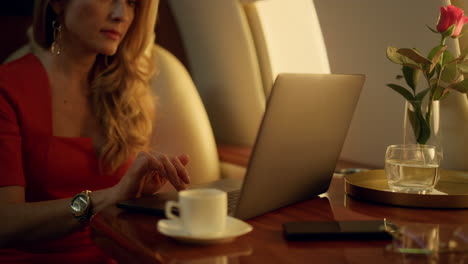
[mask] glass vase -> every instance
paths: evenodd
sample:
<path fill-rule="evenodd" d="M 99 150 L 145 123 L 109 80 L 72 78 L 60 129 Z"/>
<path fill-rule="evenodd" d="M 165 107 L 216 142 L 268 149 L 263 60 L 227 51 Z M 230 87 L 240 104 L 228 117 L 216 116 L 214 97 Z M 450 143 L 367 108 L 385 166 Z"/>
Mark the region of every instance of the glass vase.
<path fill-rule="evenodd" d="M 406 101 L 405 105 L 404 124 L 403 131 L 404 129 L 403 140 L 404 144 L 412 144 L 431 145 L 436 147 L 437 153 L 439 160 L 443 160 L 443 155 L 442 136 L 440 128 L 441 124 L 440 119 L 440 105 L 439 101 L 433 101 L 426 100 L 422 101 Z"/>

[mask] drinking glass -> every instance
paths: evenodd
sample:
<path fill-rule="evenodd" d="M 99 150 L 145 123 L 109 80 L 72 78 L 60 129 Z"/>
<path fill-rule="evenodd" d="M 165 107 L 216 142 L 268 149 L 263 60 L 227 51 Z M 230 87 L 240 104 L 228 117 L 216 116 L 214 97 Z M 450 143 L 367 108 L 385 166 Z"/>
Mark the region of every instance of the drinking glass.
<path fill-rule="evenodd" d="M 439 171 L 440 159 L 436 147 L 431 145 L 409 144 L 404 144 L 400 145 L 392 145 L 387 148 L 385 159 L 385 170 L 389 187 L 392 191 L 399 192 L 424 194 L 429 193 L 433 190 L 439 179 Z"/>

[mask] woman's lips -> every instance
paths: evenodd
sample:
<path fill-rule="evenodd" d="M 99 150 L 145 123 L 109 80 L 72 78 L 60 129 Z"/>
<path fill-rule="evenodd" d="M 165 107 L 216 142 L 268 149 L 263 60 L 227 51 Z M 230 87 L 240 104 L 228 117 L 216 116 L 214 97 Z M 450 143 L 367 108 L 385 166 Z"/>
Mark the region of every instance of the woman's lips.
<path fill-rule="evenodd" d="M 102 30 L 101 32 L 108 38 L 114 40 L 119 40 L 121 38 L 121 34 L 117 31 L 113 30 Z"/>

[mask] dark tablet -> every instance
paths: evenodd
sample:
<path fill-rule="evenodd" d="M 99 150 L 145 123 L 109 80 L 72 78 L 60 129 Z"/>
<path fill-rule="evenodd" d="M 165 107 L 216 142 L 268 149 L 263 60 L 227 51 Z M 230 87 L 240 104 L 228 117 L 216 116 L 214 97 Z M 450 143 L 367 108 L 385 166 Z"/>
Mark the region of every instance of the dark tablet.
<path fill-rule="evenodd" d="M 165 205 L 167 201 L 172 200 L 176 201 L 178 198 L 178 193 L 174 191 L 175 192 L 169 192 L 159 193 L 152 196 L 147 196 L 121 202 L 117 203 L 117 207 L 124 209 L 130 212 L 140 213 L 157 216 L 165 217 Z"/>

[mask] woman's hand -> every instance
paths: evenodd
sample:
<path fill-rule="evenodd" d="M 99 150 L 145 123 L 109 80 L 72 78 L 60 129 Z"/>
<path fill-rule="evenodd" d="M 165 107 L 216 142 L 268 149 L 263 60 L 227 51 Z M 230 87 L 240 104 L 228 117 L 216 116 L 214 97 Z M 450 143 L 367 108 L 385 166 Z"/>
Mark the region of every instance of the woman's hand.
<path fill-rule="evenodd" d="M 115 193 L 117 202 L 120 201 L 130 199 L 144 195 L 150 195 L 154 193 L 158 190 L 168 181 L 174 186 L 177 191 L 182 190 L 186 188 L 186 184 L 190 183 L 189 175 L 185 167 L 185 166 L 190 161 L 188 155 L 168 156 L 162 153 L 153 151 L 151 152 L 140 152 L 137 156 L 125 175 L 117 185 L 112 188 L 117 189 Z"/>

